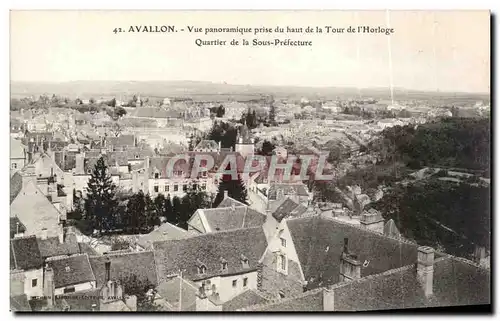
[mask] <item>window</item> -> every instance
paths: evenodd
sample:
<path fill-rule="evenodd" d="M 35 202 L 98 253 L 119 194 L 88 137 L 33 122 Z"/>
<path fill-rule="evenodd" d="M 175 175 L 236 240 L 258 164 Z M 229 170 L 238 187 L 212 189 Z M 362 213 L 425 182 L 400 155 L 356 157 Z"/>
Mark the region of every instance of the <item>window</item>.
<path fill-rule="evenodd" d="M 202 190 L 206 190 L 206 183 L 203 183 L 201 188 Z"/>
<path fill-rule="evenodd" d="M 248 283 L 248 279 L 246 276 L 243 280 L 243 286 L 246 287 L 247 287 Z"/>
<path fill-rule="evenodd" d="M 228 266 L 228 263 L 226 262 L 222 262 L 221 265 L 222 270 L 227 270 Z"/>
<path fill-rule="evenodd" d="M 284 247 L 286 247 L 286 239 L 282 238 L 280 238 L 281 242 L 281 246 Z"/>
<path fill-rule="evenodd" d="M 174 186 L 174 192 L 177 192 L 178 190 L 178 186 L 176 183 Z"/>
<path fill-rule="evenodd" d="M 285 255 L 281 254 L 279 254 L 278 257 L 278 270 L 286 272 L 286 259 Z"/>
<path fill-rule="evenodd" d="M 279 295 L 281 299 L 285 298 L 285 295 L 283 291 L 279 291 Z"/>
<path fill-rule="evenodd" d="M 157 179 L 159 178 L 159 174 L 157 171 L 154 175 L 154 178 Z"/>
<path fill-rule="evenodd" d="M 32 279 L 32 283 L 31 281 L 32 285 L 32 287 L 36 287 L 37 285 L 37 279 Z"/>
<path fill-rule="evenodd" d="M 66 294 L 67 293 L 71 293 L 75 292 L 75 287 L 73 286 L 69 286 L 71 287 L 67 287 L 62 291 Z"/>
<path fill-rule="evenodd" d="M 242 267 L 245 268 L 249 268 L 249 264 L 248 260 L 245 256 L 241 255 L 240 259 L 242 264 Z"/>
<path fill-rule="evenodd" d="M 16 163 L 12 163 L 11 166 L 12 169 L 17 169 L 17 164 Z"/>
<path fill-rule="evenodd" d="M 187 184 L 183 184 L 183 191 L 186 192 L 187 190 Z"/>
<path fill-rule="evenodd" d="M 200 266 L 198 266 L 198 274 L 205 274 L 206 272 L 206 266 L 202 265 Z"/>
<path fill-rule="evenodd" d="M 159 192 L 159 187 L 160 186 L 156 185 L 154 187 L 154 192 L 157 193 Z"/>
<path fill-rule="evenodd" d="M 237 280 L 233 280 L 232 283 L 232 287 L 235 288 L 237 287 Z"/>
<path fill-rule="evenodd" d="M 207 177 L 207 171 L 203 171 L 202 173 L 202 177 Z"/>
<path fill-rule="evenodd" d="M 169 185 L 165 185 L 165 192 L 169 192 L 170 188 L 169 189 L 170 186 Z"/>

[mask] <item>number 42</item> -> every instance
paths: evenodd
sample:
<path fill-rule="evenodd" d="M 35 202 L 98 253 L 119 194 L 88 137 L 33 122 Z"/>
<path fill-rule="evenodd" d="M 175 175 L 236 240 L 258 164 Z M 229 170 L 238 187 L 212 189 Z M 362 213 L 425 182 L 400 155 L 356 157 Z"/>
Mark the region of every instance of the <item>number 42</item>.
<path fill-rule="evenodd" d="M 114 28 L 113 32 L 116 34 L 117 33 L 118 33 L 122 32 L 122 28 Z"/>

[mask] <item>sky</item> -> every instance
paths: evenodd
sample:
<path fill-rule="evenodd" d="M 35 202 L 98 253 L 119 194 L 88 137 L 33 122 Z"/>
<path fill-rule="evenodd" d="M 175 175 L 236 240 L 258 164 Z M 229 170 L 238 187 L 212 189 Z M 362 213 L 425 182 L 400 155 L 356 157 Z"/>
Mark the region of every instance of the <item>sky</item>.
<path fill-rule="evenodd" d="M 326 87 L 356 87 L 361 88 L 393 86 L 416 90 L 474 92 L 490 93 L 490 17 L 487 11 L 253 11 L 10 11 L 10 61 L 11 81 L 58 82 L 86 80 L 140 81 L 159 80 L 188 80 L 235 84 Z M 187 32 L 187 26 L 206 28 L 211 27 L 273 28 L 290 26 L 294 28 L 321 27 L 324 33 L 227 34 L 219 33 L 207 35 Z M 310 47 L 195 46 L 195 39 L 210 40 L 264 40 L 285 39 L 313 41 Z M 390 27 L 395 29 L 393 35 L 346 33 L 327 34 L 325 27 L 346 28 L 350 26 Z M 177 30 L 186 29 L 175 33 L 113 33 L 113 29 L 145 25 L 150 26 L 173 25 Z"/>

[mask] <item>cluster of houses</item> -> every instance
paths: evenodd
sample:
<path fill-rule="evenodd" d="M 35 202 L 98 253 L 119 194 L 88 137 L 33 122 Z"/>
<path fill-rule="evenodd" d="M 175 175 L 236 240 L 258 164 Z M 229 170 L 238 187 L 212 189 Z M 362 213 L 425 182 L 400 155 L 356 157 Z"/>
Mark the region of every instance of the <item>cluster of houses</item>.
<path fill-rule="evenodd" d="M 15 311 L 139 311 L 147 307 L 162 311 L 351 311 L 486 304 L 490 304 L 490 270 L 476 263 L 409 242 L 401 238 L 393 221 L 386 222 L 378 212 L 371 210 L 361 212 L 357 223 L 345 218 L 346 214 L 342 204 L 312 204 L 312 196 L 306 185 L 281 180 L 275 181 L 252 177 L 244 181 L 249 195 L 248 205 L 231 198 L 226 194 L 217 208 L 200 208 L 191 217 L 186 230 L 165 222 L 151 232 L 130 237 L 128 249 L 100 252 L 74 228 L 66 225 L 66 213 L 71 210 L 74 194 L 83 194 L 94 165 L 98 157 L 105 157 L 112 179 L 122 190 L 133 192 L 141 190 L 152 195 L 182 196 L 188 186 L 196 184 L 208 192 L 216 192 L 220 179 L 214 171 L 203 172 L 197 177 L 190 177 L 190 161 L 174 168 L 174 177 L 165 177 L 165 164 L 172 155 L 160 155 L 137 143 L 135 136 L 106 137 L 96 144 L 73 146 L 52 141 L 47 135 L 31 133 L 26 140 L 11 139 L 10 258 L 11 309 Z M 234 150 L 224 150 L 215 141 L 203 141 L 187 154 L 206 153 L 212 155 L 218 164 L 228 154 L 235 154 L 239 170 L 245 157 L 254 153 L 254 141 L 246 127 L 240 130 Z"/>

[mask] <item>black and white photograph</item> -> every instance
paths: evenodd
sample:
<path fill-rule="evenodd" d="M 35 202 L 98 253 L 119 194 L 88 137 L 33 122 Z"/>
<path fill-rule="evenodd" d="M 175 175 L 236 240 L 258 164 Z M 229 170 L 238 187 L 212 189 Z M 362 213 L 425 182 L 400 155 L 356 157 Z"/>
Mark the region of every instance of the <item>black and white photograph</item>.
<path fill-rule="evenodd" d="M 491 12 L 485 10 L 68 10 L 10 10 L 10 18 L 10 225 L 10 309 L 13 313 L 88 312 L 183 313 L 336 312 L 492 312 L 491 127 Z"/>

